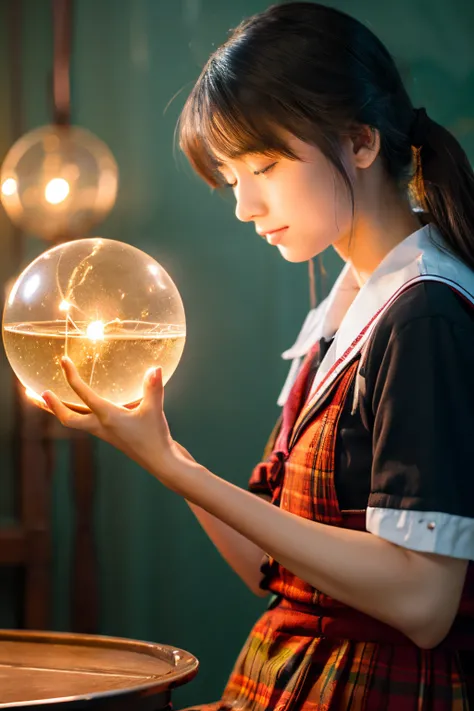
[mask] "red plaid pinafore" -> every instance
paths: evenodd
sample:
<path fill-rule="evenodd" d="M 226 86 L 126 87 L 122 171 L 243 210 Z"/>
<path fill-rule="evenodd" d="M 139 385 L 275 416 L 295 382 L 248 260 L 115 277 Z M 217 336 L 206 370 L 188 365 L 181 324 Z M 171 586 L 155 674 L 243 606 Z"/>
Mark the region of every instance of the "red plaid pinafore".
<path fill-rule="evenodd" d="M 462 711 L 474 710 L 474 584 L 473 567 L 470 563 L 459 613 L 451 632 L 441 645 L 431 650 L 420 649 L 400 632 L 327 596 L 270 559 L 264 566 L 265 584 L 277 597 L 255 625 L 236 663 L 220 702 L 198 708 L 207 710 L 230 709 L 250 711 Z M 346 398 L 352 396 L 358 361 L 350 363 L 335 382 L 322 404 L 297 433 L 291 432 L 308 392 L 311 365 L 317 354 L 315 347 L 306 360 L 283 412 L 281 421 L 274 432 L 266 459 L 254 470 L 249 487 L 256 493 L 271 493 L 273 504 L 302 517 L 329 525 L 365 531 L 365 512 L 340 511 L 334 481 L 335 445 L 339 417 Z"/>

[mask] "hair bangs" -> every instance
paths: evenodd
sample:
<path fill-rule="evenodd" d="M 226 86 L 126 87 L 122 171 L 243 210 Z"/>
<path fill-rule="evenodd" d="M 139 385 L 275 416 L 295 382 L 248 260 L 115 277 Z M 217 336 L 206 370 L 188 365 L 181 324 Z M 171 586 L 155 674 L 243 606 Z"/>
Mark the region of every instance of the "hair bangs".
<path fill-rule="evenodd" d="M 207 66 L 186 102 L 179 120 L 179 144 L 194 170 L 210 185 L 215 188 L 223 186 L 223 181 L 218 168 L 227 159 L 235 159 L 247 154 L 258 154 L 296 158 L 284 139 L 283 135 L 285 121 L 278 122 L 272 101 L 267 97 L 264 106 L 261 98 L 248 91 L 232 91 L 228 83 L 220 82 Z"/>

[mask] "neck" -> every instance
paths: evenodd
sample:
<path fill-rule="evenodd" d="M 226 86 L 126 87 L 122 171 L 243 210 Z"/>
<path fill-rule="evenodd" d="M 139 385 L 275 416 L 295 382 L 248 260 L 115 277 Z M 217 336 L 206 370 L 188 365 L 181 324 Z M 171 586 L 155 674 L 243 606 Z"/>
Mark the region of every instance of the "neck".
<path fill-rule="evenodd" d="M 356 213 L 351 233 L 344 236 L 333 245 L 335 250 L 343 260 L 351 264 L 359 286 L 363 285 L 389 252 L 407 237 L 421 227 L 421 222 L 411 209 L 408 200 L 398 194 L 385 195 L 384 200 L 377 201 L 376 207 Z"/>

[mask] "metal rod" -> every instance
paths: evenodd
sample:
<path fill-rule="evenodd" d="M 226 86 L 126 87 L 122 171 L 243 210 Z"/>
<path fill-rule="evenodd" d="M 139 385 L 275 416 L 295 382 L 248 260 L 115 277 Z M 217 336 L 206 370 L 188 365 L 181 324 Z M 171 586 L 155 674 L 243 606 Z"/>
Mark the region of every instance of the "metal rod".
<path fill-rule="evenodd" d="M 13 456 L 14 468 L 19 484 L 16 497 L 16 506 L 26 550 L 25 559 L 22 625 L 27 628 L 46 629 L 50 626 L 52 616 L 51 519 L 51 479 L 53 468 L 53 446 L 47 435 L 47 417 L 45 413 L 27 403 L 21 386 L 15 377 L 14 384 L 14 407 Z M 16 0 L 10 3 L 9 29 L 11 70 L 10 101 L 12 138 L 15 142 L 24 132 L 23 101 L 24 88 L 22 80 L 22 25 L 24 6 L 22 0 Z M 13 226 L 12 260 L 16 271 L 24 258 L 25 240 L 21 230 Z"/>
<path fill-rule="evenodd" d="M 70 66 L 72 35 L 72 0 L 52 0 L 53 27 L 54 39 L 53 80 L 54 119 L 56 124 L 65 125 L 70 124 L 71 110 L 70 73 Z"/>

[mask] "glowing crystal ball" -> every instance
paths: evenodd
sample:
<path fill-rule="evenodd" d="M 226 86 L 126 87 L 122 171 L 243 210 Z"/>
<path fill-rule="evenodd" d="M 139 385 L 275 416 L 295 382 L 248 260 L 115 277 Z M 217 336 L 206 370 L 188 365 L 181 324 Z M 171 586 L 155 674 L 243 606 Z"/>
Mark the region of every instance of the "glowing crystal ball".
<path fill-rule="evenodd" d="M 117 404 L 125 405 L 138 402 L 142 398 L 144 376 L 148 368 L 162 366 L 165 384 L 176 369 L 184 348 L 186 332 L 183 304 L 176 286 L 164 268 L 148 255 L 135 247 L 116 241 L 98 238 L 68 242 L 48 250 L 31 263 L 16 280 L 8 296 L 3 317 L 3 336 L 6 353 L 15 374 L 31 394 L 38 396 L 47 389 L 52 390 L 66 403 L 81 410 L 85 406 L 67 383 L 60 364 L 62 355 L 70 356 L 82 378 L 100 395 Z"/>
<path fill-rule="evenodd" d="M 118 169 L 112 154 L 106 145 L 91 133 L 81 128 L 49 125 L 35 130 L 23 136 L 12 146 L 3 163 L 0 175 L 0 195 L 4 208 L 14 224 L 29 233 L 46 239 L 73 238 L 83 235 L 94 225 L 103 220 L 115 203 L 118 183 Z"/>

